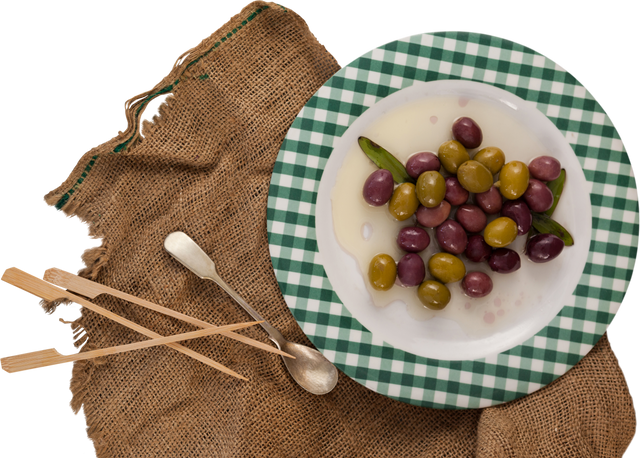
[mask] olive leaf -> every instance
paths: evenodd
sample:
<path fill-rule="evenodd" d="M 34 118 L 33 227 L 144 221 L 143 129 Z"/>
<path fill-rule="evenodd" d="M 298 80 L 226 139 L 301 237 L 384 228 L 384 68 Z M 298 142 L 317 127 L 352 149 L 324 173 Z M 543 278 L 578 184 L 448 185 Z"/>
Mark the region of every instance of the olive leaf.
<path fill-rule="evenodd" d="M 564 227 L 547 215 L 543 213 L 532 213 L 532 224 L 533 228 L 540 233 L 549 233 L 557 236 L 564 242 L 565 246 L 572 246 L 574 242 L 573 238 L 569 232 Z"/>
<path fill-rule="evenodd" d="M 384 148 L 369 139 L 365 137 L 359 137 L 358 143 L 362 150 L 374 163 L 378 168 L 385 169 L 391 172 L 394 180 L 398 184 L 406 182 L 415 183 L 415 181 L 407 172 L 403 164 Z"/>
<path fill-rule="evenodd" d="M 553 197 L 553 203 L 551 207 L 544 213 L 551 217 L 555 209 L 558 204 L 560 197 L 562 193 L 566 178 L 566 173 L 565 169 L 562 169 L 559 177 L 558 178 L 547 183 L 548 188 L 552 191 Z"/>

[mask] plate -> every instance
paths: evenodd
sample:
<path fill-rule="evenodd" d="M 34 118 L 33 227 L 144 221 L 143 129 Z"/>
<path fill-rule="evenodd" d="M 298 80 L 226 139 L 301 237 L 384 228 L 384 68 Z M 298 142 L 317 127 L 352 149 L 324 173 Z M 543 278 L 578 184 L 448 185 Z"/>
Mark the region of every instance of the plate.
<path fill-rule="evenodd" d="M 630 163 L 618 134 L 601 107 L 577 80 L 550 60 L 525 47 L 503 39 L 479 34 L 449 32 L 411 36 L 370 51 L 335 74 L 308 102 L 293 123 L 283 143 L 274 167 L 268 200 L 267 225 L 273 267 L 286 302 L 305 333 L 324 355 L 346 374 L 377 393 L 411 404 L 436 408 L 477 408 L 504 403 L 535 391 L 566 372 L 586 354 L 603 334 L 619 307 L 631 277 L 637 249 L 638 221 L 637 193 Z M 420 98 L 448 93 L 458 96 L 485 99 L 523 119 L 570 172 L 571 186 L 563 212 L 570 214 L 577 242 L 563 268 L 562 281 L 553 282 L 550 295 L 539 301 L 543 311 L 503 331 L 477 340 L 465 339 L 464 333 L 451 333 L 445 320 L 408 321 L 402 309 L 378 309 L 357 298 L 358 289 L 362 290 L 362 275 L 345 253 L 332 244 L 330 189 L 353 137 L 393 109 Z M 418 339 L 420 325 L 429 331 Z"/>

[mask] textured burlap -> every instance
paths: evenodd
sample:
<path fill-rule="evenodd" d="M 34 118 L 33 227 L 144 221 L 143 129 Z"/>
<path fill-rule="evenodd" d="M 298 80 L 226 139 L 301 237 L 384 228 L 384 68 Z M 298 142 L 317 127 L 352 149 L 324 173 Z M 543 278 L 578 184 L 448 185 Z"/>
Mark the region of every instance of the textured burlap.
<path fill-rule="evenodd" d="M 163 239 L 172 231 L 181 230 L 192 236 L 216 262 L 221 276 L 277 328 L 294 341 L 310 344 L 290 313 L 282 297 L 271 266 L 266 233 L 266 205 L 271 172 L 280 145 L 292 121 L 311 95 L 339 68 L 332 56 L 318 43 L 301 18 L 277 5 L 253 2 L 217 32 L 180 58 L 171 74 L 150 91 L 127 103 L 128 130 L 84 155 L 65 183 L 45 197 L 47 202 L 88 222 L 92 234 L 103 239 L 102 247 L 87 251 L 83 276 L 212 323 L 223 324 L 247 321 L 247 314 L 217 286 L 194 276 L 163 251 Z M 433 457 L 613 457 L 622 455 L 635 431 L 635 415 L 626 383 L 605 337 L 574 369 L 549 386 L 523 399 L 485 410 L 443 411 L 415 407 L 380 396 L 342 375 L 335 391 L 320 397 L 306 393 L 292 381 L 279 357 L 219 336 L 189 341 L 186 345 L 250 378 L 249 383 L 232 378 L 164 346 L 75 363 L 71 384 L 73 410 L 84 408 L 90 438 L 94 441 L 98 457 Z M 142 336 L 85 309 L 75 327 L 85 330 L 83 351 L 142 340 Z M 95 302 L 165 336 L 195 329 L 187 324 L 108 296 L 99 296 Z M 142 136 L 138 134 L 138 117 L 148 100 L 163 93 L 172 93 L 155 122 L 144 126 Z M 241 332 L 260 341 L 269 342 L 260 327 Z"/>

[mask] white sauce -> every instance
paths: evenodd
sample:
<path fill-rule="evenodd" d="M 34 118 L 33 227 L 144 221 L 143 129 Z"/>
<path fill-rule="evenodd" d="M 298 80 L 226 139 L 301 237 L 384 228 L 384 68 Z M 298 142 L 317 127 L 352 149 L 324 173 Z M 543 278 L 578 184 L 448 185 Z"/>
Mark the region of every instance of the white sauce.
<path fill-rule="evenodd" d="M 367 176 L 377 168 L 354 142 L 343 163 L 331 195 L 335 234 L 342 248 L 356 259 L 374 304 L 381 308 L 397 300 L 407 304 L 407 313 L 413 318 L 420 321 L 438 317 L 456 321 L 468 336 L 485 336 L 507 328 L 525 309 L 530 311 L 541 298 L 540 291 L 559 273 L 552 263 L 532 264 L 522 253 L 526 236 L 521 236 L 509 247 L 521 254 L 522 269 L 510 274 L 498 274 L 491 271 L 486 263 L 470 263 L 464 255 L 460 256 L 469 271 L 485 271 L 492 279 L 494 286 L 492 293 L 483 298 L 473 299 L 464 295 L 459 283 L 447 284 L 453 297 L 445 310 L 433 311 L 423 306 L 417 296 L 417 287 L 405 288 L 397 284 L 388 291 L 377 291 L 370 287 L 367 277 L 369 262 L 378 253 L 390 254 L 397 262 L 405 254 L 396 244 L 397 233 L 403 227 L 416 225 L 415 216 L 403 222 L 396 221 L 389 213 L 386 205 L 381 207 L 371 207 L 362 198 L 362 188 Z M 361 133 L 392 152 L 403 164 L 414 153 L 422 151 L 437 152 L 439 144 L 451 139 L 451 127 L 454 120 L 461 116 L 471 117 L 479 124 L 483 132 L 483 142 L 479 149 L 469 151 L 472 155 L 485 146 L 497 146 L 504 151 L 507 162 L 517 160 L 527 163 L 536 156 L 549 154 L 538 139 L 504 110 L 477 99 L 470 100 L 453 96 L 427 98 L 401 106 L 381 116 Z M 440 250 L 433 229 L 427 229 L 431 239 L 429 247 L 420 254 L 426 264 L 431 255 Z M 427 279 L 431 278 L 427 270 Z"/>

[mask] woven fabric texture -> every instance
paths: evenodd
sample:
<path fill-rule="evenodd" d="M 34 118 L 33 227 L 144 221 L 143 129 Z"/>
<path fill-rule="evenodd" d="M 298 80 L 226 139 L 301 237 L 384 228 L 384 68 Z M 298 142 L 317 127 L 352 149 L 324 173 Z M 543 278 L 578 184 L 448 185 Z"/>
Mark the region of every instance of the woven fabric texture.
<path fill-rule="evenodd" d="M 266 205 L 273 164 L 289 126 L 309 98 L 340 66 L 313 36 L 302 19 L 293 12 L 273 3 L 253 2 L 201 44 L 183 54 L 170 74 L 151 90 L 127 102 L 128 130 L 85 154 L 64 184 L 44 197 L 48 203 L 89 223 L 90 233 L 103 239 L 102 246 L 85 252 L 82 276 L 220 326 L 249 320 L 244 311 L 214 283 L 199 279 L 163 251 L 163 239 L 177 229 L 188 233 L 214 260 L 221 276 L 290 340 L 311 345 L 285 305 L 271 266 L 266 231 Z M 98 458 L 133 457 L 472 457 L 542 456 L 557 457 L 621 457 L 635 431 L 635 415 L 627 386 L 606 337 L 571 371 L 542 390 L 516 401 L 484 410 L 445 411 L 411 406 L 377 394 L 341 374 L 337 388 L 326 396 L 314 396 L 301 389 L 288 375 L 280 357 L 217 335 L 183 343 L 251 379 L 248 383 L 226 375 L 164 346 L 75 363 L 71 383 L 74 410 L 83 409 Z M 143 340 L 142 336 L 84 308 L 74 328 L 85 331 L 77 343 L 84 351 Z M 193 326 L 103 294 L 93 301 L 164 336 L 194 330 Z M 170 94 L 154 122 L 140 126 L 139 116 L 150 99 L 163 94 Z M 257 327 L 239 332 L 267 343 L 266 334 Z"/>

